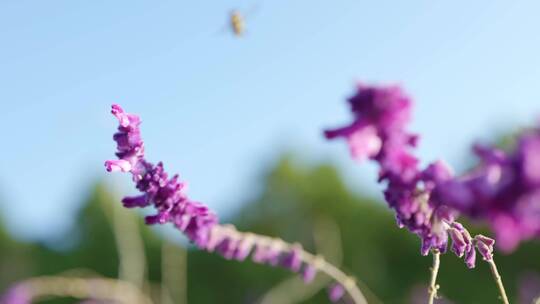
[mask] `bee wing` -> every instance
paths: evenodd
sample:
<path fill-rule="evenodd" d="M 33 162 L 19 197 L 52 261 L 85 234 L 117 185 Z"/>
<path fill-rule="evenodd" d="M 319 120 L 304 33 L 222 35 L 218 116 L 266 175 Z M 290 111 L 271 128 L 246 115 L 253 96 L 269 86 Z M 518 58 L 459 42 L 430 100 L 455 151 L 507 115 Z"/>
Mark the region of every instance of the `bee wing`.
<path fill-rule="evenodd" d="M 259 13 L 262 5 L 262 2 L 258 2 L 260 3 L 255 3 L 245 12 L 244 17 L 246 18 L 250 18 L 254 16 L 258 13 Z"/>
<path fill-rule="evenodd" d="M 231 33 L 235 34 L 234 33 L 234 31 L 232 23 L 231 14 L 227 15 L 227 19 L 223 22 L 223 24 L 220 29 L 218 29 L 215 33 L 216 37 L 218 35 L 223 35 Z"/>
<path fill-rule="evenodd" d="M 224 24 L 222 27 L 215 32 L 215 35 L 221 35 L 228 34 L 231 30 L 231 26 L 228 24 Z"/>

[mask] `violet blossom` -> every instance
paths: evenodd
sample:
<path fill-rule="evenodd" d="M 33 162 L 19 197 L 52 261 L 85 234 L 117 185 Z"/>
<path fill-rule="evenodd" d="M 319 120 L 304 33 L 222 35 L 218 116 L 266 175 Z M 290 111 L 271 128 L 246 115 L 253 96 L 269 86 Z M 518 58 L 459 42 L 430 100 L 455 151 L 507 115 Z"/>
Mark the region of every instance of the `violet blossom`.
<path fill-rule="evenodd" d="M 540 233 L 540 129 L 526 131 L 518 136 L 517 144 L 513 150 L 507 152 L 497 148 L 477 145 L 473 149 L 481 161 L 474 169 L 462 176 L 439 184 L 434 194 L 443 203 L 452 207 L 473 218 L 487 221 L 496 235 L 498 247 L 507 252 L 515 249 L 521 241 L 539 237 Z"/>
<path fill-rule="evenodd" d="M 411 115 L 412 102 L 398 86 L 385 87 L 375 87 L 363 85 L 359 85 L 357 93 L 348 100 L 354 117 L 353 122 L 349 125 L 341 128 L 324 131 L 328 139 L 343 137 L 348 141 L 352 156 L 359 161 L 363 160 L 367 157 L 377 162 L 380 166 L 379 175 L 379 181 L 388 184 L 384 194 L 389 206 L 396 211 L 396 218 L 400 227 L 406 227 L 412 232 L 420 236 L 422 240 L 422 253 L 426 254 L 431 249 L 436 249 L 445 252 L 447 243 L 447 236 L 441 224 L 442 220 L 452 221 L 452 215 L 444 210 L 438 210 L 435 205 L 431 202 L 428 191 L 424 191 L 418 188 L 423 179 L 428 184 L 433 183 L 432 179 L 449 175 L 442 166 L 432 165 L 424 175 L 420 169 L 417 158 L 409 151 L 417 144 L 418 135 L 407 132 L 405 128 L 410 121 Z M 378 142 L 378 148 L 374 150 L 372 142 Z"/>
<path fill-rule="evenodd" d="M 147 224 L 160 224 L 171 223 L 185 234 L 199 248 L 218 252 L 226 258 L 242 260 L 248 256 L 253 247 L 257 247 L 258 253 L 254 259 L 263 262 L 277 261 L 282 253 L 280 249 L 272 244 L 263 244 L 270 247 L 262 249 L 260 244 L 255 244 L 254 239 L 251 235 L 237 233 L 233 226 L 219 226 L 217 216 L 203 204 L 192 200 L 185 194 L 186 184 L 180 181 L 178 174 L 171 177 L 166 173 L 161 162 L 155 165 L 147 161 L 144 157 L 144 147 L 139 128 L 141 121 L 137 115 L 127 113 L 118 105 L 113 105 L 111 113 L 119 120 L 118 132 L 113 137 L 117 144 L 117 154 L 118 160 L 109 160 L 104 163 L 108 172 L 118 171 L 130 172 L 137 189 L 143 193 L 137 196 L 125 197 L 122 201 L 123 205 L 128 208 L 154 206 L 157 211 L 155 215 L 146 216 L 145 220 Z M 286 258 L 297 257 L 297 253 L 294 249 Z M 298 268 L 296 258 L 294 264 L 288 263 L 289 268 Z"/>
<path fill-rule="evenodd" d="M 244 261 L 249 255 L 254 262 L 287 268 L 293 272 L 302 273 L 303 278 L 306 283 L 312 280 L 323 263 L 316 258 L 307 257 L 300 244 L 290 245 L 279 239 L 262 236 L 249 233 L 240 233 L 233 225 L 220 225 L 217 216 L 206 206 L 189 198 L 185 192 L 186 186 L 184 182 L 180 181 L 178 174 L 170 177 L 166 172 L 161 162 L 155 165 L 147 161 L 144 154 L 144 147 L 139 128 L 141 121 L 137 115 L 126 113 L 119 105 L 113 105 L 111 113 L 119 120 L 118 130 L 113 137 L 117 144 L 117 160 L 109 160 L 104 163 L 108 172 L 117 171 L 131 173 L 133 182 L 141 195 L 126 197 L 121 201 L 126 208 L 140 208 L 153 206 L 158 212 L 144 219 L 148 225 L 171 223 L 185 234 L 198 248 L 211 252 L 217 252 L 225 258 Z M 337 296 L 335 291 L 332 295 Z"/>
<path fill-rule="evenodd" d="M 493 246 L 496 242 L 492 239 L 482 235 L 476 235 L 474 238 L 476 242 L 476 246 L 483 259 L 486 261 L 492 261 L 493 259 Z"/>
<path fill-rule="evenodd" d="M 453 242 L 452 251 L 459 257 L 464 256 L 468 267 L 474 267 L 476 256 L 476 248 L 480 250 L 484 259 L 489 250 L 483 245 L 487 244 L 485 240 L 476 241 L 480 245 L 474 246 L 475 241 L 466 230 L 455 220 L 463 209 L 447 202 L 443 192 L 452 192 L 455 197 L 464 197 L 465 203 L 474 195 L 461 191 L 462 185 L 456 182 L 452 170 L 440 160 L 429 165 L 424 169 L 420 168 L 418 160 L 411 151 L 418 144 L 418 136 L 409 132 L 406 128 L 411 119 L 412 100 L 397 86 L 379 87 L 360 84 L 355 95 L 348 100 L 354 120 L 348 125 L 340 128 L 325 131 L 325 135 L 328 139 L 343 138 L 347 141 L 352 157 L 359 161 L 370 159 L 379 164 L 379 181 L 385 184 L 384 196 L 390 208 L 395 210 L 398 227 L 404 227 L 421 238 L 421 252 L 424 256 L 431 250 L 446 253 L 449 237 Z M 499 162 L 506 161 L 499 154 L 486 151 L 486 158 Z"/>
<path fill-rule="evenodd" d="M 330 287 L 328 291 L 329 297 L 332 302 L 336 302 L 340 300 L 343 296 L 345 292 L 345 290 L 343 286 L 341 284 L 335 283 Z"/>
<path fill-rule="evenodd" d="M 127 197 L 122 200 L 125 207 L 130 208 L 147 206 L 151 204 L 157 209 L 157 214 L 149 216 L 145 219 L 148 224 L 164 223 L 171 222 L 179 229 L 184 232 L 187 237 L 198 246 L 204 248 L 208 241 L 208 237 L 212 227 L 218 223 L 217 216 L 206 207 L 200 203 L 190 200 L 184 193 L 185 184 L 179 181 L 177 174 L 170 179 L 161 162 L 155 165 L 146 161 L 144 157 L 144 145 L 140 133 L 139 126 L 141 122 L 137 115 L 125 113 L 121 107 L 113 104 L 111 113 L 119 120 L 118 132 L 113 137 L 117 144 L 117 154 L 118 160 L 109 160 L 104 163 L 108 172 L 119 171 L 131 173 L 137 189 L 143 194 L 133 197 Z"/>

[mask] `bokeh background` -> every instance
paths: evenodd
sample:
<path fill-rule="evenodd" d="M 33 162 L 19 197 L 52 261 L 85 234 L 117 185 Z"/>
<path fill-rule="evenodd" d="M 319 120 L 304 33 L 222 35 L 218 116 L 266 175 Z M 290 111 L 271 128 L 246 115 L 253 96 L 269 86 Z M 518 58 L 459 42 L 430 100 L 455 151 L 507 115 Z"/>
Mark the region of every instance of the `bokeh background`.
<path fill-rule="evenodd" d="M 170 172 L 177 172 L 190 183 L 189 195 L 216 209 L 222 219 L 246 229 L 302 243 L 308 249 L 322 253 L 358 278 L 361 286 L 372 302 L 397 303 L 421 302 L 431 260 L 419 255 L 419 240 L 396 227 L 391 213 L 385 208 L 373 165 L 353 163 L 344 144 L 325 143 L 320 130 L 348 119 L 344 102 L 357 81 L 402 84 L 415 100 L 415 118 L 412 129 L 423 136 L 418 151 L 423 163 L 442 158 L 459 172 L 471 166 L 470 145 L 475 140 L 497 142 L 521 127 L 536 123 L 540 115 L 540 39 L 538 35 L 540 2 L 456 1 L 441 3 L 430 1 L 239 1 L 48 1 L 0 0 L 0 138 L 0 292 L 18 280 L 47 275 L 121 278 L 137 286 L 158 303 L 326 303 L 324 281 L 303 287 L 285 271 L 248 263 L 227 262 L 215 255 L 193 251 L 181 236 L 169 229 L 150 229 L 141 224 L 141 214 L 117 208 L 121 195 L 134 193 L 126 176 L 104 175 L 103 160 L 113 157 L 115 120 L 109 114 L 110 103 L 121 103 L 128 111 L 142 114 L 142 130 L 149 160 L 163 160 Z M 497 292 L 486 265 L 480 263 L 475 270 L 467 270 L 461 261 L 450 255 L 443 257 L 440 278 L 443 296 L 454 303 L 495 303 Z M 527 242 L 511 255 L 496 255 L 503 278 L 514 302 L 529 303 L 540 283 L 540 242 Z M 236 38 L 229 29 L 229 12 L 234 9 L 245 15 L 246 33 Z M 73 303 L 75 299 L 50 299 L 48 303 Z M 470 223 L 485 233 L 482 223 Z"/>

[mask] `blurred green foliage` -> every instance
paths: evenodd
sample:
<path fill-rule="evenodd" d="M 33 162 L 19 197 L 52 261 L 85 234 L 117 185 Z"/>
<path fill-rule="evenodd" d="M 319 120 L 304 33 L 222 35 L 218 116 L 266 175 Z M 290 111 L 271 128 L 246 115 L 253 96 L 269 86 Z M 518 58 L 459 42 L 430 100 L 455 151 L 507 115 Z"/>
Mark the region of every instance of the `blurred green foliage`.
<path fill-rule="evenodd" d="M 320 219 L 338 224 L 341 241 L 321 239 L 333 245 L 339 244 L 343 257 L 343 269 L 357 278 L 371 303 L 409 303 L 413 287 L 424 286 L 428 280 L 431 258 L 419 255 L 419 240 L 408 232 L 397 228 L 392 214 L 382 202 L 356 194 L 347 189 L 335 167 L 330 164 L 303 165 L 286 155 L 262 177 L 263 188 L 256 198 L 228 220 L 240 229 L 282 238 L 290 242 L 298 242 L 314 253 L 318 248 L 314 235 L 315 227 Z M 42 244 L 26 244 L 12 239 L 0 227 L 0 290 L 4 290 L 15 281 L 38 275 L 56 275 L 72 269 L 85 269 L 100 275 L 113 278 L 118 276 L 119 261 L 113 228 L 106 212 L 112 212 L 111 206 L 118 203 L 104 186 L 97 185 L 77 216 L 76 225 L 63 238 L 74 243 L 65 250 L 52 249 Z M 215 254 L 190 250 L 188 256 L 187 278 L 189 303 L 253 303 L 274 286 L 293 275 L 285 270 L 247 262 L 227 261 Z M 441 286 L 440 292 L 454 303 L 497 303 L 497 291 L 487 265 L 479 261 L 477 268 L 469 271 L 460 259 L 451 254 L 442 256 L 441 268 L 438 282 Z M 496 259 L 510 297 L 516 299 L 518 277 L 526 271 L 540 272 L 540 243 L 526 243 L 511 255 L 496 254 Z M 148 279 L 157 287 L 161 279 L 161 237 L 137 219 L 144 242 L 148 267 Z M 329 303 L 323 288 L 313 297 L 306 299 L 304 303 Z M 74 300 L 53 300 L 46 303 L 70 303 Z M 159 303 L 158 297 L 152 292 L 153 298 Z M 474 233 L 488 232 L 472 229 Z M 135 215 L 130 209 L 125 211 Z"/>

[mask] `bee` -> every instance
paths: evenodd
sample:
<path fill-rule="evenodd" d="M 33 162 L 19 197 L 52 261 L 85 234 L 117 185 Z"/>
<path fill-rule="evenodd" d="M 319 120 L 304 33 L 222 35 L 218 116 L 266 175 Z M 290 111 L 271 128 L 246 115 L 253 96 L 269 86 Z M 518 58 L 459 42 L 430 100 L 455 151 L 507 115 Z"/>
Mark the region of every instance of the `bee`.
<path fill-rule="evenodd" d="M 245 20 L 242 14 L 237 10 L 233 10 L 230 14 L 230 27 L 232 31 L 232 32 L 236 37 L 240 37 L 244 35 L 245 31 Z"/>

